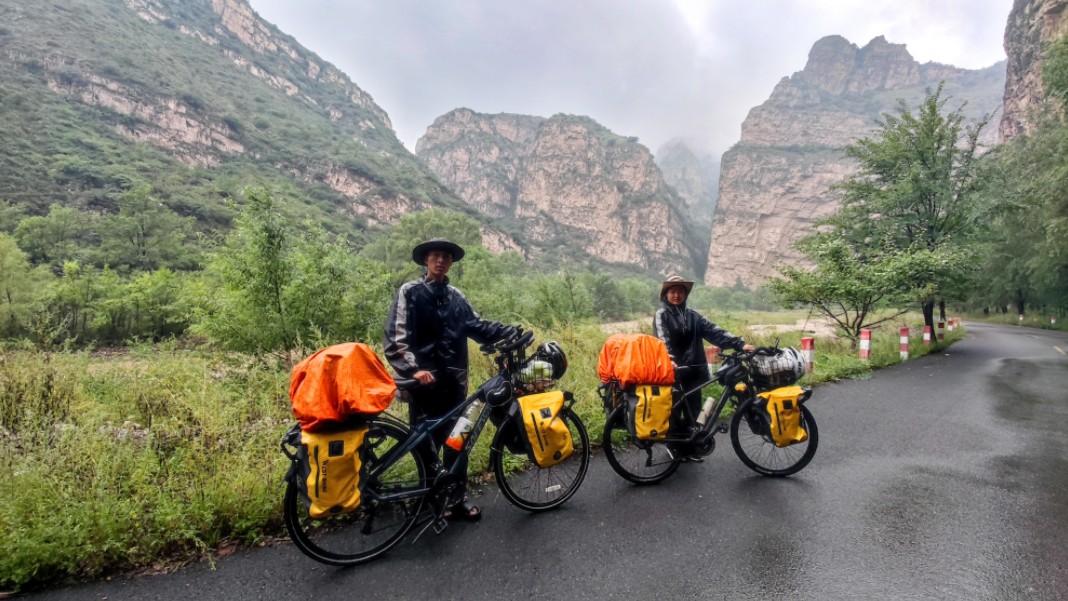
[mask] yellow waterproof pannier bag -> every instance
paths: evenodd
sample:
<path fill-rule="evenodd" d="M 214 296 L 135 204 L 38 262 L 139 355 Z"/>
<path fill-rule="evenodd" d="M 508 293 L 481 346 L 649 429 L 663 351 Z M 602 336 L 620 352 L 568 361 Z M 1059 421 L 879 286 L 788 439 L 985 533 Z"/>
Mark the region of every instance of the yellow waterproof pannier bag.
<path fill-rule="evenodd" d="M 634 393 L 629 402 L 632 415 L 633 433 L 637 439 L 650 441 L 655 440 L 663 440 L 668 434 L 673 399 L 672 398 L 672 386 L 649 384 L 634 386 Z"/>
<path fill-rule="evenodd" d="M 311 517 L 318 518 L 329 515 L 354 511 L 360 506 L 359 478 L 361 465 L 360 450 L 368 430 L 366 425 L 357 428 L 328 433 L 302 431 L 301 436 L 301 453 L 300 480 Z"/>
<path fill-rule="evenodd" d="M 769 433 L 776 446 L 783 447 L 806 441 L 808 437 L 808 433 L 801 424 L 802 416 L 799 400 L 804 393 L 804 389 L 799 386 L 787 386 L 758 394 L 761 398 L 765 400 L 764 407 L 769 423 Z"/>
<path fill-rule="evenodd" d="M 559 416 L 565 400 L 563 391 L 551 391 L 543 393 L 527 395 L 518 397 L 522 420 L 526 431 L 532 458 L 538 466 L 545 468 L 559 463 L 570 457 L 574 450 L 571 433 L 566 423 Z"/>

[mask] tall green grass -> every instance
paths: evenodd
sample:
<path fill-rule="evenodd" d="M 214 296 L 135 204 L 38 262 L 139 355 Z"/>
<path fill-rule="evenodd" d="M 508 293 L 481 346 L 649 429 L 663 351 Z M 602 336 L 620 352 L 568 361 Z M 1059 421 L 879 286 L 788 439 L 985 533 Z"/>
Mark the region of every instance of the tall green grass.
<path fill-rule="evenodd" d="M 251 544 L 279 531 L 280 482 L 285 466 L 276 447 L 289 419 L 286 371 L 253 360 L 232 361 L 223 356 L 175 350 L 142 351 L 100 361 L 86 354 L 4 353 L 0 360 L 0 477 L 5 483 L 0 522 L 0 588 L 18 588 L 42 582 L 95 578 L 115 570 L 137 569 L 162 560 L 182 560 L 200 555 L 229 539 Z"/>
<path fill-rule="evenodd" d="M 277 445 L 292 421 L 288 396 L 289 362 L 176 348 L 166 345 L 103 356 L 86 353 L 0 352 L 0 480 L 5 483 L 0 508 L 0 590 L 22 590 L 46 583 L 94 579 L 111 573 L 205 557 L 224 544 L 256 545 L 282 533 L 281 516 L 282 478 L 288 466 Z M 556 339 L 567 352 L 570 367 L 558 387 L 575 393 L 574 409 L 583 421 L 595 446 L 602 437 L 605 416 L 598 393 L 597 359 L 608 334 L 593 324 L 535 330 L 537 343 Z M 815 373 L 804 377 L 803 384 L 866 375 L 871 368 L 898 362 L 897 326 L 875 332 L 871 361 L 863 362 L 846 342 L 817 338 Z M 752 315 L 722 317 L 716 322 L 756 344 L 800 345 L 801 332 L 752 335 L 746 326 Z M 477 443 L 470 466 L 472 477 L 484 481 L 493 431 L 491 425 Z M 472 345 L 472 387 L 492 376 L 496 367 Z M 945 345 L 923 347 L 915 334 L 912 357 Z M 396 402 L 389 411 L 406 420 L 406 405 Z M 642 323 L 637 329 L 649 333 L 652 327 Z M 944 344 L 962 336 L 956 331 Z"/>

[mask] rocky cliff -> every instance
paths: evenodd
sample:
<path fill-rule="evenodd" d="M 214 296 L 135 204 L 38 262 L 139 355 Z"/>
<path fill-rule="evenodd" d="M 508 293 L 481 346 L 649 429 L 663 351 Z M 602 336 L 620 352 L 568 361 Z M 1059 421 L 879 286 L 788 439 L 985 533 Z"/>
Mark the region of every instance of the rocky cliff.
<path fill-rule="evenodd" d="M 589 118 L 563 115 L 547 118 L 510 114 L 484 115 L 468 109 L 457 109 L 437 118 L 417 144 L 416 155 L 444 182 L 474 208 L 509 222 L 542 257 L 580 261 L 589 260 L 664 274 L 671 272 L 687 274 L 701 273 L 704 253 L 691 230 L 681 198 L 666 184 L 649 151 L 635 140 L 618 136 Z"/>
<path fill-rule="evenodd" d="M 722 157 L 719 197 L 713 221 L 705 283 L 716 286 L 730 286 L 739 281 L 749 287 L 759 287 L 781 262 L 798 264 L 802 257 L 791 244 L 812 231 L 814 221 L 833 212 L 838 206 L 829 188 L 855 171 L 842 150 L 857 139 L 871 134 L 880 115 L 893 111 L 899 98 L 914 106 L 941 81 L 946 81 L 947 110 L 954 110 L 967 101 L 964 114 L 976 117 L 998 110 L 1004 81 L 1004 62 L 977 72 L 934 63 L 918 64 L 902 45 L 889 43 L 880 35 L 861 49 L 840 36 L 827 36 L 812 46 L 805 69 L 781 80 L 765 103 L 751 110 L 743 124 L 741 140 Z M 984 140 L 993 143 L 996 133 L 989 127 Z"/>
<path fill-rule="evenodd" d="M 1004 107 L 999 127 L 1001 138 L 1006 141 L 1020 134 L 1030 131 L 1036 116 L 1034 112 L 1043 106 L 1045 98 L 1042 82 L 1042 64 L 1047 44 L 1068 34 L 1068 0 L 1015 0 L 1006 28 L 1004 43 L 1007 59 L 1006 81 L 1004 91 Z"/>

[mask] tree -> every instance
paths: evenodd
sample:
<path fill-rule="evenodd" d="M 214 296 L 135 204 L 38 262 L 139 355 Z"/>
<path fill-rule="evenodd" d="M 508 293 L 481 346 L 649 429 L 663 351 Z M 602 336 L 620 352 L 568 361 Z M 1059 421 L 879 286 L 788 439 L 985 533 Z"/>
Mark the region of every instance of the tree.
<path fill-rule="evenodd" d="M 101 242 L 101 263 L 117 267 L 127 267 L 140 271 L 149 271 L 162 267 L 188 266 L 188 261 L 183 252 L 183 245 L 192 230 L 193 219 L 180 216 L 151 194 L 151 188 L 146 185 L 138 185 L 124 192 L 118 199 L 119 213 L 105 217 L 100 220 Z"/>
<path fill-rule="evenodd" d="M 890 320 L 906 311 L 900 308 L 888 316 L 876 317 L 875 311 L 881 307 L 899 304 L 904 270 L 896 263 L 903 255 L 892 254 L 873 261 L 857 255 L 844 239 L 824 235 L 805 238 L 797 246 L 816 264 L 812 270 L 787 266 L 780 269 L 781 277 L 769 278 L 769 287 L 788 305 L 798 304 L 808 306 L 835 322 L 856 347 L 862 330 Z"/>
<path fill-rule="evenodd" d="M 13 238 L 9 235 L 0 233 L 0 333 L 9 336 L 17 334 L 21 331 L 30 308 L 32 286 L 31 285 L 31 267 L 25 254 L 21 251 Z"/>
<path fill-rule="evenodd" d="M 201 288 L 199 321 L 192 329 L 209 335 L 225 347 L 247 352 L 291 351 L 348 340 L 379 341 L 392 290 L 384 265 L 357 259 L 343 239 L 332 239 L 314 223 L 303 223 L 298 227 L 266 189 L 250 189 L 243 192 L 247 202 L 238 218 L 234 229 L 207 269 L 208 285 Z"/>
<path fill-rule="evenodd" d="M 836 187 L 842 194 L 841 209 L 823 222 L 834 234 L 847 242 L 859 261 L 909 266 L 920 251 L 933 255 L 946 254 L 946 261 L 934 261 L 946 266 L 961 264 L 955 259 L 979 220 L 977 197 L 986 181 L 979 171 L 978 159 L 982 156 L 978 137 L 991 118 L 989 114 L 967 127 L 960 107 L 946 115 L 941 83 L 936 91 L 927 95 L 915 113 L 901 99 L 894 114 L 884 114 L 876 135 L 859 140 L 846 148 L 847 155 L 858 162 L 859 171 Z M 935 274 L 922 269 L 912 269 L 913 279 L 902 284 L 916 295 L 921 305 L 926 325 L 933 326 L 935 301 L 960 288 L 960 275 L 940 270 Z M 901 254 L 904 260 L 883 262 L 893 254 Z"/>
<path fill-rule="evenodd" d="M 87 239 L 87 216 L 74 209 L 53 203 L 47 215 L 26 217 L 20 221 L 14 231 L 20 247 L 26 252 L 30 260 L 35 264 L 48 264 L 58 271 L 65 262 L 78 259 L 86 255 Z"/>
<path fill-rule="evenodd" d="M 435 237 L 444 237 L 467 249 L 481 246 L 482 240 L 479 223 L 467 216 L 442 209 L 436 208 L 414 213 L 405 214 L 386 236 L 367 245 L 361 253 L 362 257 L 384 263 L 398 274 L 397 284 L 414 276 L 419 270 L 412 261 L 412 249 L 420 243 Z M 464 262 L 458 262 L 450 273 L 451 278 L 461 277 L 464 270 Z"/>

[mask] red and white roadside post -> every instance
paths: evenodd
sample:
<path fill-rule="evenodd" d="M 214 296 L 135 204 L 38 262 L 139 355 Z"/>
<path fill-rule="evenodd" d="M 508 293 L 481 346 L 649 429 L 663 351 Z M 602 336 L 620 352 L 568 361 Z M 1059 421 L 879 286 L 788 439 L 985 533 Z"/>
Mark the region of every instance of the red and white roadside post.
<path fill-rule="evenodd" d="M 867 329 L 862 329 L 861 332 L 860 346 L 859 355 L 861 359 L 866 361 L 870 359 L 871 341 L 871 330 Z"/>
<path fill-rule="evenodd" d="M 925 325 L 923 329 L 923 341 L 924 345 L 928 345 L 929 346 L 932 342 L 932 335 L 931 337 L 932 331 L 931 326 Z"/>
<path fill-rule="evenodd" d="M 900 357 L 901 361 L 905 361 L 909 359 L 909 340 L 910 332 L 908 327 L 902 327 L 900 330 Z"/>
<path fill-rule="evenodd" d="M 710 346 L 705 349 L 706 357 L 707 364 L 711 365 L 715 365 L 720 362 L 719 353 L 719 347 L 715 346 Z"/>
<path fill-rule="evenodd" d="M 812 373 L 814 368 L 814 337 L 801 337 L 801 353 L 806 363 L 806 373 Z"/>
<path fill-rule="evenodd" d="M 947 330 L 950 334 L 951 333 L 953 332 L 955 328 L 955 324 L 956 320 L 954 319 L 950 319 L 947 323 Z"/>
<path fill-rule="evenodd" d="M 937 341 L 943 341 L 945 336 L 945 322 L 937 322 Z"/>

